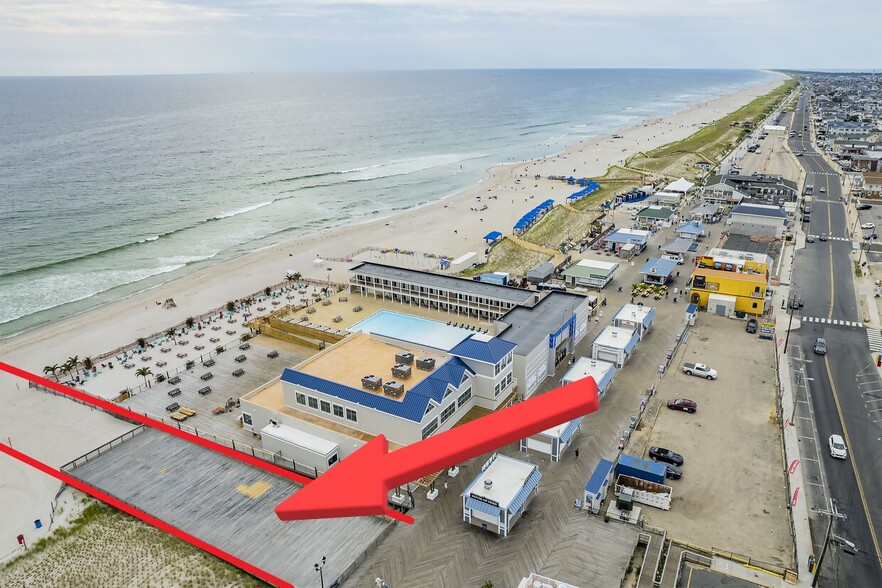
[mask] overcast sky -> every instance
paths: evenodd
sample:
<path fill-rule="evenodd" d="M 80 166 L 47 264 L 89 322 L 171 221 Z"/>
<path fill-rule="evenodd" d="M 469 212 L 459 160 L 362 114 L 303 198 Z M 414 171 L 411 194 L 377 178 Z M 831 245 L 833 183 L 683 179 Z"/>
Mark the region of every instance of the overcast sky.
<path fill-rule="evenodd" d="M 22 1 L 0 0 L 0 75 L 52 75 L 375 70 L 404 69 L 644 67 L 858 69 L 882 68 L 878 39 L 882 17 L 882 0 L 521 0 L 32 0 Z"/>

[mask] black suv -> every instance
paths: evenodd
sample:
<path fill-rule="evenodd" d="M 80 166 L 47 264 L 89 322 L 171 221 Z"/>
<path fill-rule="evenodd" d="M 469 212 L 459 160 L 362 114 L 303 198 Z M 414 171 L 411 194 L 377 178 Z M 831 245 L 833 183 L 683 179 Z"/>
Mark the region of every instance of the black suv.
<path fill-rule="evenodd" d="M 683 456 L 668 449 L 654 446 L 649 448 L 649 458 L 655 461 L 660 461 L 672 464 L 676 466 L 682 466 L 684 461 Z"/>

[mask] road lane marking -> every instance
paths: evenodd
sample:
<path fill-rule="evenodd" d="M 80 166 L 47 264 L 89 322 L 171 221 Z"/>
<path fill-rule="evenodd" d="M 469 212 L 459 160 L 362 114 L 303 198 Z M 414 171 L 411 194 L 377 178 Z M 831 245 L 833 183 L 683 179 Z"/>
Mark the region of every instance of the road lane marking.
<path fill-rule="evenodd" d="M 825 366 L 834 401 L 840 421 L 844 438 L 845 438 L 846 446 L 851 448 L 851 459 L 847 461 L 852 468 L 858 488 L 861 501 L 863 507 L 874 546 L 878 563 L 882 568 L 882 551 L 875 530 L 872 518 L 870 514 L 862 482 L 858 470 L 854 465 L 857 461 L 854 448 L 851 442 L 845 422 L 835 383 L 834 383 L 829 365 L 829 356 L 824 357 Z"/>

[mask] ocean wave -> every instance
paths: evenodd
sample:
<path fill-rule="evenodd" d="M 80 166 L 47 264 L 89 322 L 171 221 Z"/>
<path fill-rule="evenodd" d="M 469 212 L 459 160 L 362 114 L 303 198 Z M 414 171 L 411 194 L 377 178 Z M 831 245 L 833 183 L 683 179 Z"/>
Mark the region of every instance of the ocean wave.
<path fill-rule="evenodd" d="M 222 213 L 213 217 L 213 220 L 219 220 L 236 216 L 250 212 L 271 205 L 275 201 L 272 200 L 268 201 L 234 210 Z"/>
<path fill-rule="evenodd" d="M 514 130 L 522 130 L 537 129 L 545 127 L 563 124 L 566 124 L 570 121 L 552 121 L 554 122 L 541 123 L 519 127 Z"/>
<path fill-rule="evenodd" d="M 7 323 L 32 314 L 89 298 L 117 287 L 134 283 L 154 276 L 172 272 L 185 266 L 185 264 L 170 264 L 152 268 L 125 270 L 112 270 L 78 273 L 54 274 L 33 280 L 14 289 L 0 289 L 0 324 Z"/>

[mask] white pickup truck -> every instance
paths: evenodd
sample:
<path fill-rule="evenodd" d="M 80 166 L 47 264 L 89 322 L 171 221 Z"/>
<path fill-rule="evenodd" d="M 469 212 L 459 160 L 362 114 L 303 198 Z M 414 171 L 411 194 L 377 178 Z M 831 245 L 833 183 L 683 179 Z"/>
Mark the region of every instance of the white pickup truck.
<path fill-rule="evenodd" d="M 702 363 L 684 363 L 682 368 L 684 373 L 705 378 L 709 380 L 713 380 L 717 378 L 717 371 Z"/>

